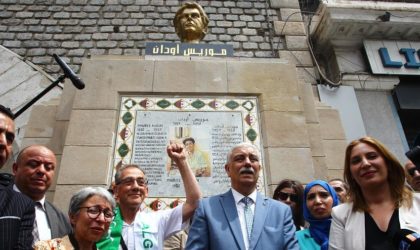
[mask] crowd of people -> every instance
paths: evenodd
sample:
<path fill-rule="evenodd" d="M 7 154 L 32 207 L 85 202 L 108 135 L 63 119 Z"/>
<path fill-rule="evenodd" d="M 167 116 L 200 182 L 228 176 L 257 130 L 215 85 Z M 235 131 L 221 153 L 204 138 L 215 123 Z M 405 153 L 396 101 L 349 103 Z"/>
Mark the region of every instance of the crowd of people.
<path fill-rule="evenodd" d="M 222 194 L 203 198 L 195 175 L 188 163 L 188 151 L 183 144 L 170 143 L 167 147 L 167 154 L 179 169 L 187 201 L 174 208 L 152 212 L 141 211 L 141 204 L 148 195 L 148 181 L 145 172 L 137 164 L 124 165 L 116 170 L 112 191 L 99 187 L 85 187 L 72 196 L 66 215 L 45 198 L 53 179 L 57 162 L 54 152 L 46 146 L 32 145 L 20 150 L 13 165 L 13 176 L 0 175 L 0 249 L 35 249 L 39 250 L 88 249 L 202 249 L 406 249 L 420 249 L 420 167 L 411 162 L 406 163 L 405 169 L 383 144 L 371 137 L 364 137 L 350 142 L 345 151 L 343 179 L 315 180 L 303 185 L 297 180 L 283 179 L 274 190 L 273 199 L 267 197 L 257 191 L 257 182 L 262 169 L 260 152 L 256 146 L 246 142 L 236 145 L 227 153 L 225 171 L 230 180 L 231 188 Z M 4 165 L 12 155 L 12 147 L 15 136 L 14 117 L 10 109 L 0 105 L 0 168 Z"/>

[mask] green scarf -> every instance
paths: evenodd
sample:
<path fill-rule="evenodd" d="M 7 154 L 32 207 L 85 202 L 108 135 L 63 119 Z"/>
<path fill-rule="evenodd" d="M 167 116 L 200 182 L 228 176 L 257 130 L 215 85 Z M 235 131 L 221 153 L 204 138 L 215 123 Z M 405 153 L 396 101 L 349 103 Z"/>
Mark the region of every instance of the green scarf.
<path fill-rule="evenodd" d="M 123 220 L 119 207 L 117 207 L 115 212 L 115 216 L 113 220 L 110 225 L 109 232 L 98 242 L 96 244 L 98 250 L 115 250 L 119 248 L 121 237 L 122 239 L 121 231 L 122 233 Z"/>

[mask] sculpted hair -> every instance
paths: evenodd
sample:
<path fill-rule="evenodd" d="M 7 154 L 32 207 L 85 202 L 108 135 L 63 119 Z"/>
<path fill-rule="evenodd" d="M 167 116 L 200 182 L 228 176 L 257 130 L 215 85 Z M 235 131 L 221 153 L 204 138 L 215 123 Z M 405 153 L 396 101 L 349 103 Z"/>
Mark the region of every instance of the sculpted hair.
<path fill-rule="evenodd" d="M 200 13 L 201 19 L 204 26 L 202 37 L 202 38 L 207 34 L 209 19 L 204 10 L 200 5 L 194 2 L 185 2 L 177 11 L 173 20 L 173 24 L 175 28 L 175 31 L 178 36 L 180 36 L 180 26 L 179 28 L 181 15 L 185 9 L 197 9 Z"/>
<path fill-rule="evenodd" d="M 255 145 L 248 142 L 243 142 L 236 145 L 231 148 L 227 155 L 226 163 L 230 163 L 231 157 L 234 150 L 238 148 L 253 148 L 256 152 L 259 160 L 261 160 L 261 156 L 259 150 Z"/>
<path fill-rule="evenodd" d="M 0 113 L 1 113 L 5 115 L 11 119 L 14 120 L 14 116 L 15 117 L 13 113 L 10 108 L 4 106 L 0 104 Z"/>
<path fill-rule="evenodd" d="M 140 170 L 144 175 L 146 175 L 144 171 L 141 168 L 141 167 L 135 164 L 126 164 L 128 165 L 124 165 L 117 169 L 117 170 L 114 177 L 114 181 L 117 186 L 121 180 L 121 175 L 124 170 L 128 168 L 136 168 Z"/>
<path fill-rule="evenodd" d="M 366 144 L 376 149 L 383 158 L 385 162 L 388 173 L 388 181 L 390 188 L 391 196 L 395 203 L 395 207 L 399 207 L 403 205 L 410 207 L 412 206 L 412 194 L 409 189 L 405 185 L 405 173 L 402 166 L 394 155 L 379 141 L 371 137 L 363 137 L 353 141 L 347 146 L 345 155 L 344 178 L 345 182 L 347 182 L 349 186 L 349 195 L 354 204 L 353 207 L 353 211 L 360 211 L 369 212 L 369 209 L 364 198 L 361 188 L 357 183 L 353 177 L 350 170 L 351 166 L 351 154 L 354 147 L 362 143 Z"/>
<path fill-rule="evenodd" d="M 111 206 L 112 210 L 114 210 L 116 206 L 116 203 L 114 199 L 110 193 L 104 188 L 100 187 L 85 187 L 72 196 L 71 200 L 70 201 L 68 212 L 69 215 L 74 215 L 78 213 L 82 205 L 86 200 L 95 195 L 103 198 L 108 202 L 112 205 Z"/>
<path fill-rule="evenodd" d="M 287 179 L 283 179 L 278 185 L 275 190 L 272 198 L 279 201 L 280 191 L 285 188 L 289 188 L 293 189 L 296 194 L 298 198 L 298 201 L 296 202 L 295 211 L 292 211 L 292 212 L 294 223 L 297 229 L 304 226 L 305 224 L 304 218 L 303 215 L 303 194 L 304 190 L 303 186 L 299 181 L 295 180 Z"/>

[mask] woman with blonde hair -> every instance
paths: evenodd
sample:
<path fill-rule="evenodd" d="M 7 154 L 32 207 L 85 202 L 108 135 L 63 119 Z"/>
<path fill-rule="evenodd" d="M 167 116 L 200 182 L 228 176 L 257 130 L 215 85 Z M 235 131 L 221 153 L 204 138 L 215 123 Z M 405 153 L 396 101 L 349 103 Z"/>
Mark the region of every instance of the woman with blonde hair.
<path fill-rule="evenodd" d="M 397 238 L 403 230 L 407 229 L 413 232 L 413 237 L 420 232 L 420 195 L 412 193 L 405 185 L 405 175 L 404 170 L 400 163 L 384 145 L 372 137 L 363 137 L 350 143 L 346 149 L 345 159 L 344 178 L 349 186 L 350 201 L 334 208 L 332 214 L 333 219 L 330 232 L 329 249 L 399 249 L 401 240 Z"/>

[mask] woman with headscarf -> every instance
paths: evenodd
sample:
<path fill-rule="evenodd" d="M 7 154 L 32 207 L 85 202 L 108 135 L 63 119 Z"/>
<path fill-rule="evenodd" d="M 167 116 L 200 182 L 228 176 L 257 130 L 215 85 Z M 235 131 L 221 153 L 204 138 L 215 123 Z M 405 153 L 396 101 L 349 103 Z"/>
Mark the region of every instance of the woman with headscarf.
<path fill-rule="evenodd" d="M 303 212 L 305 220 L 309 223 L 309 228 L 304 230 L 298 231 L 296 235 L 301 250 L 327 250 L 328 248 L 329 234 L 331 222 L 331 213 L 333 207 L 339 204 L 339 200 L 335 191 L 327 182 L 320 180 L 316 180 L 307 184 L 304 191 L 303 206 Z"/>

